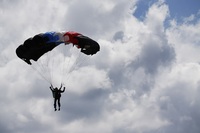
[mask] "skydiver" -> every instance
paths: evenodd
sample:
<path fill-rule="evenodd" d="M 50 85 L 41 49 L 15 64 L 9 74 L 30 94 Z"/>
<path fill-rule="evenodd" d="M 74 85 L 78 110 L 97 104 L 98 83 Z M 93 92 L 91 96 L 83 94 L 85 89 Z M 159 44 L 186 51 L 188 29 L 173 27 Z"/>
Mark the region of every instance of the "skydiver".
<path fill-rule="evenodd" d="M 56 87 L 54 88 L 51 84 L 50 88 L 53 94 L 54 102 L 54 107 L 55 111 L 57 111 L 56 104 L 57 100 L 58 102 L 58 108 L 59 106 L 58 110 L 60 111 L 61 103 L 60 105 L 61 92 L 62 94 L 65 90 L 65 86 L 63 89 L 64 90 L 60 90 L 62 89 L 62 83 L 59 89 Z"/>

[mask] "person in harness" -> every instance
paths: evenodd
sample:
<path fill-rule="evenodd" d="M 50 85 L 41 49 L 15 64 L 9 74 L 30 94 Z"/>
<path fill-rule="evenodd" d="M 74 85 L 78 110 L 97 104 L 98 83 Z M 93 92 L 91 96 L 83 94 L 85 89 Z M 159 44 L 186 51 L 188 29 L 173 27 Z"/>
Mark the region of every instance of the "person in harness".
<path fill-rule="evenodd" d="M 62 94 L 65 90 L 65 86 L 63 89 L 64 90 L 60 90 L 62 89 L 62 83 L 59 89 L 56 87 L 54 88 L 52 84 L 50 87 L 50 89 L 52 92 L 54 100 L 54 108 L 56 112 L 57 110 L 57 102 L 58 104 L 58 111 L 60 111 L 61 103 L 60 105 L 61 92 Z"/>

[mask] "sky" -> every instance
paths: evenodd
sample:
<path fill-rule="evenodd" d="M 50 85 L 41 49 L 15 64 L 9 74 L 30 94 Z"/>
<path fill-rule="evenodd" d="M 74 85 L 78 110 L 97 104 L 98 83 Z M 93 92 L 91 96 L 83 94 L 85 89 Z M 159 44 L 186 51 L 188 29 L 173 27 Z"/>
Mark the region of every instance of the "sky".
<path fill-rule="evenodd" d="M 1 108 L 0 115 L 0 132 L 5 133 L 77 133 L 171 133 L 199 133 L 200 131 L 200 59 L 199 53 L 200 47 L 200 5 L 198 0 L 148 0 L 86 0 L 82 1 L 78 0 L 56 0 L 52 1 L 42 0 L 20 0 L 16 1 L 12 0 L 0 0 L 0 60 L 0 104 Z M 18 58 L 15 53 L 16 48 L 28 38 L 48 31 L 77 31 L 97 41 L 100 45 L 100 50 L 97 54 L 88 57 L 79 52 L 75 47 L 62 45 L 48 53 L 52 56 L 43 55 L 51 59 L 57 64 L 52 66 L 53 75 L 49 75 L 44 72 L 49 68 L 40 71 L 35 69 L 40 62 L 31 62 L 35 65 L 30 66 Z M 50 84 L 44 76 L 51 78 L 54 86 L 59 86 L 62 81 L 66 87 L 66 91 L 62 94 L 61 101 L 61 111 L 54 111 L 53 104 L 53 98 L 49 88 Z M 74 70 L 62 75 L 63 71 L 59 71 L 61 68 Z M 72 63 L 78 58 L 77 63 Z"/>
<path fill-rule="evenodd" d="M 170 14 L 170 18 L 174 18 L 177 19 L 178 23 L 179 21 L 183 21 L 184 18 L 189 16 L 193 14 L 195 14 L 199 11 L 199 7 L 200 1 L 196 0 L 165 0 L 165 2 L 168 6 Z M 134 14 L 137 18 L 142 19 L 145 17 L 145 13 L 148 11 L 148 7 L 155 3 L 158 0 L 139 0 L 137 3 L 137 9 L 134 13 Z"/>

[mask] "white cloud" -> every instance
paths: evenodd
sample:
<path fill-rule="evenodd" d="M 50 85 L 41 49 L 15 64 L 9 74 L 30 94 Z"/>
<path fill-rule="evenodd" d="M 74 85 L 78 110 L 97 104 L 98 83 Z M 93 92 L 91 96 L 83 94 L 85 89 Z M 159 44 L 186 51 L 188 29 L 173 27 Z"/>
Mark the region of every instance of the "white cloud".
<path fill-rule="evenodd" d="M 180 62 L 199 62 L 199 58 L 198 53 L 199 44 L 200 40 L 198 36 L 199 36 L 200 32 L 199 34 L 200 24 L 198 20 L 197 23 L 192 24 L 184 23 L 180 25 L 173 21 L 171 23 L 172 25 L 167 31 L 168 40 L 170 44 L 172 44 L 175 48 L 177 56 L 177 61 Z"/>
<path fill-rule="evenodd" d="M 134 132 L 139 133 L 165 132 L 180 133 L 199 133 L 199 93 L 200 80 L 199 73 L 200 69 L 199 62 L 199 45 L 200 25 L 197 14 L 185 19 L 186 21 L 181 24 L 172 19 L 170 27 L 165 27 L 166 18 L 170 19 L 169 9 L 164 1 L 159 0 L 150 6 L 143 21 L 139 20 L 132 15 L 135 9 L 136 1 L 116 0 L 109 0 L 66 1 L 62 0 L 50 1 L 28 1 L 24 0 L 16 1 L 0 1 L 0 18 L 1 52 L 0 57 L 1 61 L 0 66 L 0 88 L 1 92 L 0 97 L 1 113 L 0 128 L 1 132 L 48 132 L 52 133 L 57 132 L 67 132 L 78 133 L 83 132 L 130 133 Z M 101 46 L 101 50 L 95 55 L 91 57 L 82 64 L 78 65 L 70 75 L 69 79 L 65 82 L 67 86 L 66 92 L 62 95 L 61 102 L 62 106 L 60 112 L 53 112 L 53 101 L 51 93 L 49 89 L 49 84 L 36 73 L 32 68 L 16 57 L 15 50 L 25 39 L 38 33 L 51 30 L 75 30 L 87 35 L 98 41 Z M 69 48 L 66 55 L 72 51 Z M 56 82 L 59 78 L 55 74 Z M 63 57 L 60 54 L 54 57 Z M 198 20 L 193 23 L 191 20 Z"/>

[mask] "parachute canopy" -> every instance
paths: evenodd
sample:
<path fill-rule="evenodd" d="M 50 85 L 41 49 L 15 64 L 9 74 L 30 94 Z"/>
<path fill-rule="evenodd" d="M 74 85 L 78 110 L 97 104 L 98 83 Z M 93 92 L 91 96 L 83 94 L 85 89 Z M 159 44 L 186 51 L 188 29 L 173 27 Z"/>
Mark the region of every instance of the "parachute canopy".
<path fill-rule="evenodd" d="M 41 56 L 50 51 L 54 49 L 54 48 L 62 43 L 65 43 L 65 45 L 71 43 L 81 49 L 81 52 L 87 55 L 92 55 L 97 53 L 100 49 L 100 47 L 98 43 L 90 38 L 79 33 L 75 32 L 45 32 L 47 33 L 43 33 L 36 35 L 35 36 L 24 41 L 24 43 L 17 48 L 16 51 L 17 56 L 26 62 L 26 63 L 31 64 L 30 59 L 37 61 Z"/>

